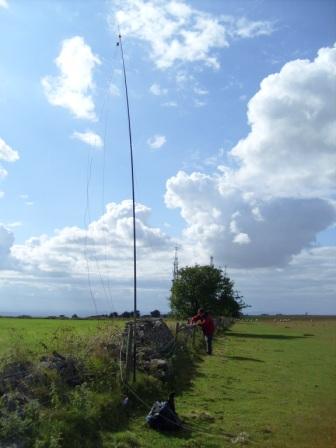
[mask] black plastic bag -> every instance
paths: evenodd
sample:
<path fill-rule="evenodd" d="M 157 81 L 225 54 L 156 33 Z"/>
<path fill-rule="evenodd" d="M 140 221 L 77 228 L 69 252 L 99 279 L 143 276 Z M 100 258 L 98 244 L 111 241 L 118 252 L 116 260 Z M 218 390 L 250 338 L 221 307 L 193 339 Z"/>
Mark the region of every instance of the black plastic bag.
<path fill-rule="evenodd" d="M 153 405 L 149 413 L 146 418 L 147 424 L 152 428 L 161 431 L 170 431 L 177 430 L 182 428 L 182 423 L 176 413 L 172 408 L 169 401 L 161 401 L 163 402 L 156 401 Z"/>

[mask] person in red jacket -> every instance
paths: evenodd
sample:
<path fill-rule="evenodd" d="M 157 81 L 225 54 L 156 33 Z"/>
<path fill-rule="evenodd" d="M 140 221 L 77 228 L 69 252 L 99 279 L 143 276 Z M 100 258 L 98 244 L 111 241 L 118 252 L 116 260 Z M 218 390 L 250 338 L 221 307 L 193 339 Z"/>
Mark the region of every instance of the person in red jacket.
<path fill-rule="evenodd" d="M 196 324 L 204 318 L 204 313 L 205 313 L 204 309 L 200 308 L 199 310 L 198 308 L 197 314 L 192 317 L 190 321 L 191 324 Z"/>
<path fill-rule="evenodd" d="M 212 318 L 208 312 L 204 312 L 202 319 L 198 323 L 201 327 L 204 335 L 206 344 L 206 348 L 208 355 L 212 355 L 212 341 L 215 328 L 215 326 L 214 322 Z"/>

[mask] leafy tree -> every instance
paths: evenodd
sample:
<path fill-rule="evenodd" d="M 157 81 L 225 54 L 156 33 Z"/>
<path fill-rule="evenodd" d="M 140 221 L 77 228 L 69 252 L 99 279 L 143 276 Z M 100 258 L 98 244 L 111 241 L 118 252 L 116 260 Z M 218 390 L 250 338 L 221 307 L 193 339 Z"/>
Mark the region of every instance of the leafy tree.
<path fill-rule="evenodd" d="M 159 310 L 156 309 L 150 312 L 151 317 L 157 318 L 161 316 L 161 314 Z"/>
<path fill-rule="evenodd" d="M 185 267 L 179 270 L 177 278 L 173 282 L 171 290 L 170 302 L 173 313 L 179 317 L 184 318 L 195 314 L 199 308 L 203 308 L 215 315 L 224 315 L 238 317 L 241 315 L 241 310 L 247 306 L 234 288 L 234 283 L 223 270 L 210 265 L 201 266 L 196 265 L 191 267 Z"/>
<path fill-rule="evenodd" d="M 120 316 L 124 318 L 132 318 L 134 315 L 133 311 L 127 312 L 129 311 L 124 311 Z M 140 317 L 140 311 L 136 310 L 136 316 L 139 317 Z"/>

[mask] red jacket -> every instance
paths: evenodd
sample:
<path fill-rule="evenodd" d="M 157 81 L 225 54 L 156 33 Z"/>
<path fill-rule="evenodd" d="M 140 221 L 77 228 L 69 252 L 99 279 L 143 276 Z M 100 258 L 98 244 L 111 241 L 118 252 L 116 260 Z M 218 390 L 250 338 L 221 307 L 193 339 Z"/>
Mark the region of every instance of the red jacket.
<path fill-rule="evenodd" d="M 215 325 L 213 319 L 209 316 L 208 316 L 202 320 L 201 323 L 201 327 L 203 332 L 205 336 L 209 336 L 213 335 L 215 329 Z"/>
<path fill-rule="evenodd" d="M 199 321 L 201 321 L 203 319 L 203 315 L 202 315 L 198 313 L 191 318 L 191 323 L 195 324 L 196 323 Z"/>

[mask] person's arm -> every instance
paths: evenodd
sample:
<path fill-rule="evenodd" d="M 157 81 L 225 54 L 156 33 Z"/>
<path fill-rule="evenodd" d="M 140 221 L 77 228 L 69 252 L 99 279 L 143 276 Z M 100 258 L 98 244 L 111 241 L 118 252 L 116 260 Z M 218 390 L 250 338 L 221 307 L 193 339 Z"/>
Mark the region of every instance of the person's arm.
<path fill-rule="evenodd" d="M 198 315 L 196 315 L 191 318 L 191 322 L 192 324 L 196 324 L 199 319 L 200 319 L 200 316 Z"/>
<path fill-rule="evenodd" d="M 198 326 L 203 327 L 204 323 L 205 325 L 206 320 L 203 318 L 199 318 L 198 322 L 197 320 L 197 325 L 200 325 Z"/>

